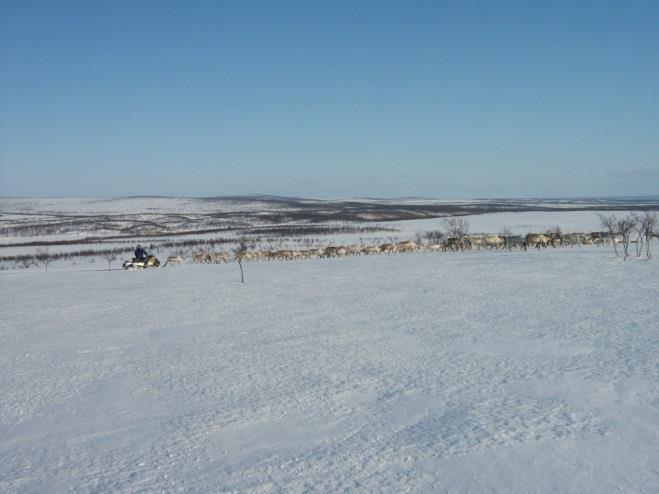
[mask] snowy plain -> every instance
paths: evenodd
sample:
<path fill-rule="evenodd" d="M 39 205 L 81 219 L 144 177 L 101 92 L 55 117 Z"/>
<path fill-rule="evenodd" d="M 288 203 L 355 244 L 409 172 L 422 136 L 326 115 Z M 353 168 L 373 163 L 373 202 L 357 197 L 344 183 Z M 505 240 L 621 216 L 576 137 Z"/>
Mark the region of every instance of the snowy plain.
<path fill-rule="evenodd" d="M 155 246 L 149 251 L 163 259 L 170 255 L 179 253 L 177 248 L 160 246 L 161 242 L 181 240 L 176 234 L 154 238 L 146 234 L 136 234 L 113 239 L 110 232 L 104 232 L 110 237 L 103 239 L 103 232 L 96 231 L 62 234 L 46 234 L 16 237 L 10 236 L 0 237 L 0 269 L 3 256 L 34 255 L 45 247 L 30 242 L 54 242 L 49 247 L 50 254 L 78 252 L 83 249 L 101 249 L 123 248 L 126 258 L 138 243 Z M 444 217 L 399 221 L 349 222 L 334 223 L 311 222 L 316 225 L 369 227 L 375 230 L 370 232 L 294 234 L 295 240 L 289 236 L 254 243 L 256 249 L 298 248 L 357 243 L 380 244 L 387 242 L 412 239 L 418 234 L 422 235 L 429 231 L 446 230 Z M 624 215 L 628 212 L 602 210 L 598 211 L 585 210 L 571 211 L 497 212 L 464 216 L 470 226 L 470 232 L 497 234 L 505 228 L 515 234 L 524 235 L 531 232 L 544 232 L 559 227 L 566 233 L 598 231 L 602 229 L 598 213 Z M 194 213 L 201 207 L 212 208 L 202 200 L 198 204 L 191 199 L 162 198 L 152 203 L 146 197 L 141 199 L 101 200 L 82 199 L 36 200 L 0 199 L 0 205 L 6 208 L 0 219 L 9 224 L 14 215 L 34 221 L 49 221 L 48 216 L 61 209 L 67 211 L 78 206 L 93 217 L 101 214 L 111 206 L 127 210 L 135 202 L 136 211 L 143 215 L 151 209 L 169 213 L 179 206 L 184 212 L 189 206 Z M 219 237 L 234 239 L 240 237 L 240 230 L 209 233 L 197 233 L 183 237 L 184 240 L 211 240 Z M 54 263 L 54 269 L 78 269 L 83 265 L 94 268 L 92 264 L 100 259 L 100 254 L 94 259 L 75 258 L 75 265 L 69 260 Z M 251 211 L 259 208 L 259 202 L 241 204 L 242 221 L 259 224 L 258 216 Z M 21 207 L 30 213 L 27 217 L 5 211 L 20 211 Z M 230 250 L 235 244 L 230 243 L 216 248 Z M 191 251 L 202 251 L 205 246 L 196 246 Z M 88 236 L 96 237 L 93 243 L 85 240 Z M 10 269 L 15 267 L 11 262 L 5 266 Z M 70 243 L 75 240 L 85 243 Z"/>
<path fill-rule="evenodd" d="M 139 272 L 17 270 L 0 273 L 1 320 L 0 331 L 0 492 L 658 492 L 659 464 L 659 262 L 637 260 L 621 263 L 608 248 L 570 248 L 523 252 L 480 252 L 362 257 L 245 265 L 246 283 L 241 286 L 237 264 L 177 267 Z"/>

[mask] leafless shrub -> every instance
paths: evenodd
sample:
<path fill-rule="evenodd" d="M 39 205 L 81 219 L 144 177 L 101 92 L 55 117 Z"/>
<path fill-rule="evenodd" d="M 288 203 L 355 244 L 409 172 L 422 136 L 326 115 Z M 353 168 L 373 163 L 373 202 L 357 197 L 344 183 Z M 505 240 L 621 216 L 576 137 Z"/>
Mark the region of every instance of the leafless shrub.
<path fill-rule="evenodd" d="M 466 242 L 465 241 L 467 236 L 469 232 L 469 223 L 466 219 L 459 217 L 449 217 L 445 218 L 444 222 L 448 235 L 456 239 L 458 246 L 461 250 L 464 250 Z"/>
<path fill-rule="evenodd" d="M 116 255 L 111 251 L 107 251 L 103 256 L 103 257 L 106 261 L 108 264 L 108 271 L 110 271 L 112 262 L 117 259 Z"/>
<path fill-rule="evenodd" d="M 48 267 L 51 261 L 51 258 L 49 254 L 48 247 L 37 250 L 35 256 L 34 256 L 36 263 L 44 265 L 46 273 L 48 271 Z"/>
<path fill-rule="evenodd" d="M 629 256 L 628 249 L 631 235 L 635 228 L 637 223 L 636 218 L 633 214 L 630 214 L 625 217 L 617 221 L 617 233 L 622 237 L 623 251 L 623 260 L 626 260 Z"/>
<path fill-rule="evenodd" d="M 445 236 L 443 231 L 439 230 L 433 230 L 431 231 L 426 231 L 423 236 L 424 236 L 428 243 L 435 244 L 439 244 L 443 242 Z"/>
<path fill-rule="evenodd" d="M 242 263 L 244 256 L 247 252 L 248 249 L 246 237 L 242 237 L 238 240 L 238 244 L 233 251 L 236 260 L 238 264 L 240 269 L 241 279 L 241 283 L 244 284 L 244 273 Z"/>
<path fill-rule="evenodd" d="M 609 235 L 612 244 L 617 258 L 619 258 L 619 254 L 617 249 L 617 245 L 615 239 L 617 231 L 617 227 L 618 221 L 617 217 L 613 214 L 608 216 L 603 214 L 604 213 L 599 213 L 598 215 L 602 226 Z"/>
<path fill-rule="evenodd" d="M 651 243 L 657 229 L 658 220 L 657 215 L 658 214 L 647 211 L 642 215 L 637 217 L 637 230 L 639 234 L 637 241 L 637 256 L 642 256 L 643 242 L 645 241 L 646 258 L 649 260 L 652 256 L 651 251 Z M 638 246 L 638 242 L 640 242 L 640 247 Z"/>

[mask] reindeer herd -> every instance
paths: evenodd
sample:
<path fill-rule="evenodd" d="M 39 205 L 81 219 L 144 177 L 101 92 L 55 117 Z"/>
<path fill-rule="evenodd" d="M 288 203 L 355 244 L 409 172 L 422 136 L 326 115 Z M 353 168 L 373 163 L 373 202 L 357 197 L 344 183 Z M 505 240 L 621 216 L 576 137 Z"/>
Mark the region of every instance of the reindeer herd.
<path fill-rule="evenodd" d="M 525 236 L 511 235 L 467 235 L 463 237 L 450 237 L 438 242 L 429 242 L 425 244 L 418 240 L 407 240 L 376 245 L 355 244 L 351 245 L 334 245 L 305 249 L 257 250 L 241 250 L 233 256 L 226 252 L 205 252 L 197 253 L 192 256 L 192 262 L 196 264 L 214 264 L 227 263 L 233 260 L 240 262 L 257 261 L 285 261 L 307 259 L 406 253 L 461 251 L 486 249 L 491 250 L 510 250 L 517 249 L 525 251 L 529 248 L 541 249 L 551 247 L 561 247 L 589 245 L 601 245 L 620 241 L 618 237 L 611 238 L 607 232 L 576 233 L 564 234 L 556 233 L 530 233 Z M 164 266 L 183 264 L 186 259 L 182 256 L 169 256 Z"/>

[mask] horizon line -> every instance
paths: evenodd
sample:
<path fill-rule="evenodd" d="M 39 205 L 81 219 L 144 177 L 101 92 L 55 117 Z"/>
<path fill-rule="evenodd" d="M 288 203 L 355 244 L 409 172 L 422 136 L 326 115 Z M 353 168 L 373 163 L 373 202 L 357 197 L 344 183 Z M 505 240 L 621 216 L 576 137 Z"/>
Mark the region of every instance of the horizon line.
<path fill-rule="evenodd" d="M 108 200 L 131 199 L 196 199 L 200 200 L 261 199 L 310 200 L 319 201 L 333 201 L 337 202 L 359 200 L 387 201 L 404 200 L 467 201 L 539 201 L 594 200 L 659 200 L 659 194 L 588 196 L 545 196 L 505 197 L 501 196 L 493 197 L 443 197 L 421 196 L 392 196 L 388 197 L 376 196 L 349 196 L 328 198 L 309 196 L 266 194 L 239 194 L 217 195 L 180 195 L 158 194 L 131 194 L 129 195 L 101 195 L 95 196 L 73 195 L 17 196 L 7 196 L 1 195 L 0 199 L 26 199 L 30 200 L 49 199 L 97 199 Z"/>

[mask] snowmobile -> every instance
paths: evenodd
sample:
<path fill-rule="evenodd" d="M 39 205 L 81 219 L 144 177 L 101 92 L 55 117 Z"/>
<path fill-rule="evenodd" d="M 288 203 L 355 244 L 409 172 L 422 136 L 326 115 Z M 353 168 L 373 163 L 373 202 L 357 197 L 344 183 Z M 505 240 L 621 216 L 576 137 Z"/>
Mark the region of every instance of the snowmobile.
<path fill-rule="evenodd" d="M 123 264 L 123 269 L 130 270 L 144 269 L 154 267 L 158 267 L 160 264 L 159 260 L 153 255 L 149 255 L 145 258 L 134 258 L 130 261 L 125 261 Z"/>

